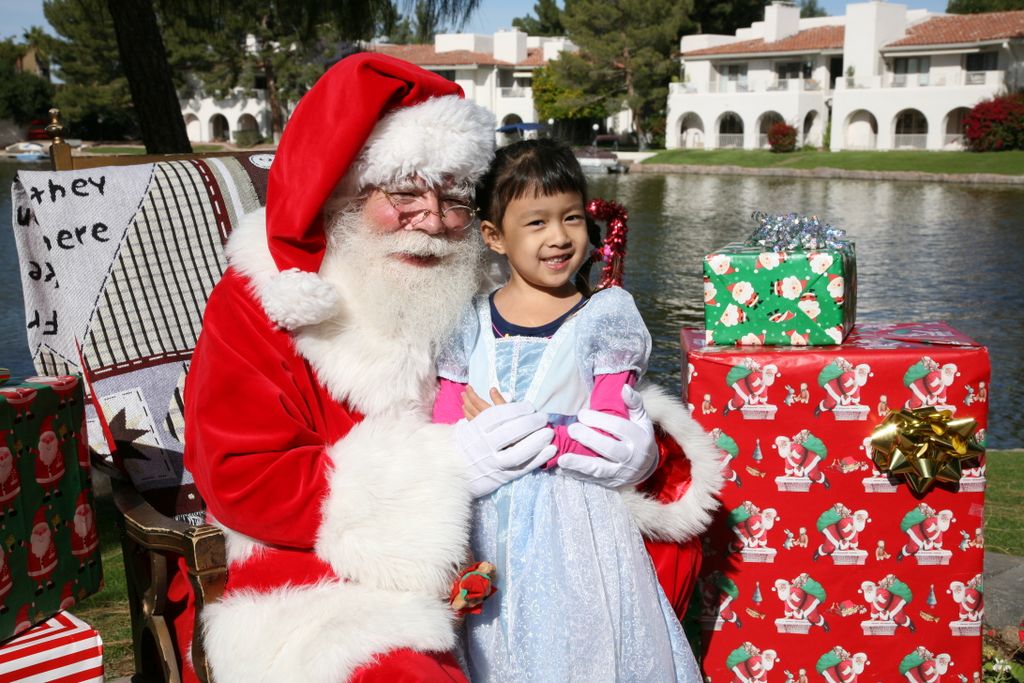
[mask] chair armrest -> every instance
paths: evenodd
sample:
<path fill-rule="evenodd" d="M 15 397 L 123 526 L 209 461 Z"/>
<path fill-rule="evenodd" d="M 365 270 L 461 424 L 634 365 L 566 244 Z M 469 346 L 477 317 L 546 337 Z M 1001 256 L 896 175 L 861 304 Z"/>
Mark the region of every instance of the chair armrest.
<path fill-rule="evenodd" d="M 204 606 L 219 599 L 225 589 L 227 577 L 227 559 L 224 533 L 218 528 L 208 524 L 193 526 L 166 516 L 150 505 L 128 481 L 111 479 L 115 504 L 122 516 L 122 540 L 128 577 L 137 670 L 142 673 L 149 666 L 139 646 L 141 630 L 150 631 L 159 651 L 164 680 L 181 681 L 172 643 L 172 633 L 165 618 L 166 596 L 170 577 L 175 570 L 175 563 L 168 558 L 167 554 L 183 558 L 187 569 L 186 574 L 192 588 L 195 609 L 192 641 L 190 650 L 193 669 L 202 683 L 209 683 L 212 679 L 201 636 L 201 613 Z M 184 643 L 179 643 L 180 652 L 187 651 Z"/>
<path fill-rule="evenodd" d="M 115 504 L 124 517 L 125 532 L 132 541 L 147 549 L 172 553 L 183 557 L 191 573 L 202 575 L 212 572 L 224 572 L 227 566 L 224 535 L 220 529 L 208 524 L 193 526 L 163 515 L 145 500 L 137 490 L 128 483 L 112 479 L 112 485 Z"/>

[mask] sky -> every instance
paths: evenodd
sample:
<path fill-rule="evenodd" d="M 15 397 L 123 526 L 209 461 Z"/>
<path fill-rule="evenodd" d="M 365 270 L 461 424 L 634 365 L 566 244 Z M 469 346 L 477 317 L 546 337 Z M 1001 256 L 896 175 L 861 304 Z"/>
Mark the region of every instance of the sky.
<path fill-rule="evenodd" d="M 489 34 L 502 29 L 511 28 L 512 19 L 532 13 L 536 0 L 481 0 L 479 7 L 464 25 L 463 32 Z M 41 25 L 49 29 L 42 12 L 42 0 L 0 0 L 0 38 L 13 37 L 20 37 L 24 29 L 34 25 Z M 933 11 L 944 11 L 948 0 L 906 0 L 902 3 L 913 9 L 927 9 Z M 842 14 L 846 3 L 842 0 L 819 0 L 819 5 L 832 15 Z"/>

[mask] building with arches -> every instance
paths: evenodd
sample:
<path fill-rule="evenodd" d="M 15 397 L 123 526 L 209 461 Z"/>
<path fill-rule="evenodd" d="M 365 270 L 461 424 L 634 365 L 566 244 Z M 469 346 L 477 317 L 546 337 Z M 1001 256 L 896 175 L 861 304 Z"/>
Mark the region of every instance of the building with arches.
<path fill-rule="evenodd" d="M 765 7 L 765 19 L 730 36 L 702 34 L 684 37 L 681 42 L 682 80 L 670 86 L 665 146 L 669 148 L 767 148 L 767 131 L 775 121 L 783 120 L 797 128 L 799 145 L 821 146 L 827 143 L 832 150 L 962 149 L 963 116 L 979 101 L 1024 86 L 1024 11 L 963 15 L 935 14 L 894 3 L 873 1 L 847 5 L 844 16 L 801 19 L 796 5 L 777 1 Z"/>

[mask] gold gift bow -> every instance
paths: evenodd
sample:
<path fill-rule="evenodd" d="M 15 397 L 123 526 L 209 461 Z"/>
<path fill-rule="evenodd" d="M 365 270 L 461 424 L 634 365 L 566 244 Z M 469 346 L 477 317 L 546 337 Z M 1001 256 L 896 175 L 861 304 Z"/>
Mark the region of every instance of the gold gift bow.
<path fill-rule="evenodd" d="M 915 494 L 923 495 L 938 482 L 959 483 L 964 465 L 977 466 L 978 460 L 984 451 L 973 437 L 978 425 L 974 418 L 954 418 L 952 412 L 931 407 L 890 411 L 883 422 L 876 427 L 871 437 L 872 459 L 883 473 L 902 477 Z"/>

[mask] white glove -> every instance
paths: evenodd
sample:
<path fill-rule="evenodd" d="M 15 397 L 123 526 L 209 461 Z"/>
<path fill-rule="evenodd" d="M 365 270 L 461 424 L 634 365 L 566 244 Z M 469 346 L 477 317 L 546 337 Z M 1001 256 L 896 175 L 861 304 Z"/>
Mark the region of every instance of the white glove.
<path fill-rule="evenodd" d="M 538 412 L 528 403 L 517 402 L 496 405 L 486 409 L 472 420 L 459 420 L 455 425 L 455 440 L 457 449 L 468 465 L 470 491 L 474 498 L 479 498 L 539 467 L 555 455 L 556 447 L 552 443 L 554 431 L 547 426 L 547 416 Z"/>
<path fill-rule="evenodd" d="M 569 426 L 568 431 L 571 437 L 601 456 L 597 457 L 569 453 L 559 457 L 558 466 L 571 476 L 592 481 L 609 488 L 616 488 L 641 482 L 652 474 L 658 463 L 658 448 L 652 423 L 646 413 L 641 396 L 627 384 L 622 390 L 622 397 L 629 414 L 629 420 L 588 409 L 580 410 L 577 422 Z M 602 435 L 597 429 L 607 433 Z"/>

